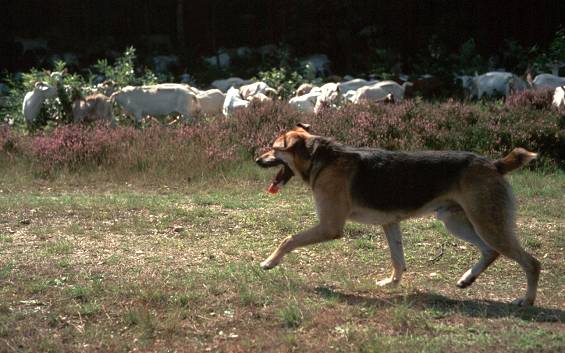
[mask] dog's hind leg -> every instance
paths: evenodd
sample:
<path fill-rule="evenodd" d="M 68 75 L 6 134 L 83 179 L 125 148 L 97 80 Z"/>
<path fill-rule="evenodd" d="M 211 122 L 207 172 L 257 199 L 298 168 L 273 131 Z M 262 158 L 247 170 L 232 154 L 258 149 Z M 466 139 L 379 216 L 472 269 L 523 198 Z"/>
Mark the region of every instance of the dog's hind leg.
<path fill-rule="evenodd" d="M 539 261 L 525 251 L 521 246 L 515 235 L 514 204 L 509 185 L 501 178 L 497 180 L 491 177 L 491 180 L 481 180 L 479 184 L 474 179 L 474 186 L 471 181 L 463 191 L 463 201 L 461 205 L 477 233 L 486 244 L 498 252 L 515 261 L 521 266 L 527 276 L 527 290 L 525 296 L 517 299 L 513 303 L 518 305 L 525 306 L 533 305 L 536 295 L 541 266 Z"/>
<path fill-rule="evenodd" d="M 398 285 L 401 279 L 402 275 L 406 268 L 403 250 L 402 236 L 399 223 L 393 223 L 391 224 L 383 225 L 383 227 L 387 240 L 391 254 L 391 258 L 393 267 L 393 271 L 391 277 L 376 282 L 376 284 L 380 286 L 393 285 Z"/>
<path fill-rule="evenodd" d="M 473 266 L 461 277 L 457 283 L 458 288 L 465 288 L 471 285 L 477 279 L 479 275 L 487 269 L 489 265 L 497 259 L 499 253 L 486 244 L 477 234 L 473 226 L 466 216 L 462 208 L 457 205 L 453 205 L 440 208 L 437 211 L 437 218 L 443 222 L 450 233 L 457 237 L 470 243 L 477 247 L 481 253 L 481 259 Z"/>

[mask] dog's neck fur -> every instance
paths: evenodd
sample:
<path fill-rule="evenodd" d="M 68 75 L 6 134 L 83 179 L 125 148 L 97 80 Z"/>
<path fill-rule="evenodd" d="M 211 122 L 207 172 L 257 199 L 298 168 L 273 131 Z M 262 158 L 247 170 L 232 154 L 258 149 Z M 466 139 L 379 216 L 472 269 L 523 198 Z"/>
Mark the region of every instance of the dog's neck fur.
<path fill-rule="evenodd" d="M 336 158 L 343 145 L 341 145 L 330 138 L 319 136 L 313 136 L 305 140 L 304 148 L 305 152 L 302 158 L 306 157 L 309 163 L 308 167 L 304 170 L 300 170 L 300 174 L 303 180 L 313 188 L 319 175 L 325 166 L 329 165 L 328 162 Z"/>

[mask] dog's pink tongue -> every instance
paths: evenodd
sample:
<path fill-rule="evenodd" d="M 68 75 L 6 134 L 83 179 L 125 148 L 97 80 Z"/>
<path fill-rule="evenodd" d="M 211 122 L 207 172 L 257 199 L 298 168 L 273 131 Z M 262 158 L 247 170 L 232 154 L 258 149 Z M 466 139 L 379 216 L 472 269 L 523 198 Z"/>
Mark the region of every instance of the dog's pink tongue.
<path fill-rule="evenodd" d="M 280 190 L 276 183 L 271 183 L 268 188 L 268 192 L 272 194 L 275 194 Z"/>
<path fill-rule="evenodd" d="M 285 168 L 283 166 L 277 173 L 270 184 L 268 188 L 268 192 L 272 194 L 276 194 L 280 189 L 279 185 L 281 184 L 283 177 Z"/>

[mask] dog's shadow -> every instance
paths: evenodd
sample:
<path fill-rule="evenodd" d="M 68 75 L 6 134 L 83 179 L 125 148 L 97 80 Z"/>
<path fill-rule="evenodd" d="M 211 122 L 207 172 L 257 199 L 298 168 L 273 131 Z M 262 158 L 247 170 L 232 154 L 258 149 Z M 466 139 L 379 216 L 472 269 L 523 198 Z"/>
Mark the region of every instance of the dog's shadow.
<path fill-rule="evenodd" d="M 527 321 L 538 322 L 554 322 L 565 323 L 565 311 L 551 308 L 531 307 L 524 308 L 508 303 L 499 302 L 488 300 L 464 300 L 452 299 L 438 294 L 418 292 L 405 295 L 399 294 L 386 297 L 377 297 L 354 294 L 350 294 L 342 293 L 334 288 L 326 286 L 318 286 L 313 291 L 322 298 L 334 300 L 350 305 L 376 307 L 384 307 L 407 304 L 417 308 L 428 308 L 433 309 L 441 313 L 450 314 L 458 313 L 470 317 L 491 318 L 514 317 Z"/>

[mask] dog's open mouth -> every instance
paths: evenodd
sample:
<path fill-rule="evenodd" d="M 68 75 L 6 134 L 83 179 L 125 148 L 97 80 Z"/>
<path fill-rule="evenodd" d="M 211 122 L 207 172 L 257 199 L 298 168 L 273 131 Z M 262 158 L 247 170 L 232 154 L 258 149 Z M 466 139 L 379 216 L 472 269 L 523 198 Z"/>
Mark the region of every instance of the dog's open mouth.
<path fill-rule="evenodd" d="M 271 183 L 268 188 L 268 192 L 273 194 L 277 193 L 280 189 L 280 187 L 284 186 L 292 177 L 294 174 L 290 168 L 285 164 L 284 163 L 282 167 L 279 171 L 273 178 Z"/>

